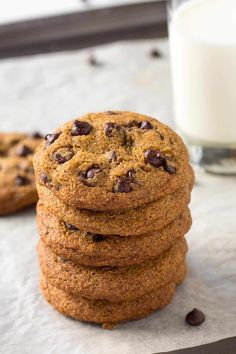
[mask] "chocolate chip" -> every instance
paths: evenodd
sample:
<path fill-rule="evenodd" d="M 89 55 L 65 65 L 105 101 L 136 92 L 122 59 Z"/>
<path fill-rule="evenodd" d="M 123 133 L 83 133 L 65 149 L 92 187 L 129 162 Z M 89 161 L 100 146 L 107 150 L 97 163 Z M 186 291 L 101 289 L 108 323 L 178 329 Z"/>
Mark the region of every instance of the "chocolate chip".
<path fill-rule="evenodd" d="M 109 154 L 109 162 L 113 162 L 117 161 L 117 155 L 116 151 L 111 151 Z"/>
<path fill-rule="evenodd" d="M 4 150 L 0 150 L 0 157 L 2 157 L 7 156 L 7 152 Z"/>
<path fill-rule="evenodd" d="M 25 169 L 24 167 L 24 171 L 27 173 L 29 173 L 33 174 L 34 172 L 34 168 L 32 167 L 26 167 Z"/>
<path fill-rule="evenodd" d="M 88 62 L 91 66 L 98 67 L 102 66 L 102 63 L 99 61 L 98 60 L 92 53 L 88 58 Z"/>
<path fill-rule="evenodd" d="M 158 133 L 161 140 L 163 141 L 164 139 L 164 135 L 160 133 Z"/>
<path fill-rule="evenodd" d="M 130 182 L 124 177 L 119 177 L 118 176 L 117 181 L 114 187 L 113 191 L 116 192 L 123 193 L 127 193 L 131 191 L 131 189 Z"/>
<path fill-rule="evenodd" d="M 75 226 L 69 223 L 64 222 L 65 225 L 68 230 L 73 231 L 78 231 L 79 229 Z"/>
<path fill-rule="evenodd" d="M 148 121 L 144 121 L 140 123 L 140 128 L 143 129 L 148 130 L 153 129 L 153 128 L 152 124 Z"/>
<path fill-rule="evenodd" d="M 56 132 L 58 133 L 47 134 L 45 137 L 46 143 L 47 141 L 47 146 L 51 145 L 55 140 L 57 140 L 61 133 L 62 132 Z"/>
<path fill-rule="evenodd" d="M 91 168 L 87 170 L 86 174 L 86 178 L 91 179 L 89 178 L 94 178 L 96 174 L 100 172 L 101 170 L 99 166 L 96 165 Z"/>
<path fill-rule="evenodd" d="M 110 110 L 106 112 L 108 115 L 118 115 L 119 113 L 114 111 L 110 111 Z"/>
<path fill-rule="evenodd" d="M 57 150 L 53 155 L 54 160 L 58 162 L 60 164 L 62 164 L 70 160 L 74 155 L 74 151 L 72 149 L 68 148 L 62 148 L 58 150 Z"/>
<path fill-rule="evenodd" d="M 176 168 L 173 166 L 168 165 L 167 160 L 166 158 L 163 158 L 162 164 L 165 171 L 169 173 L 170 174 L 175 174 L 176 172 Z"/>
<path fill-rule="evenodd" d="M 128 148 L 131 148 L 133 144 L 134 141 L 133 141 L 132 137 L 126 134 L 124 134 L 123 144 L 122 145 Z"/>
<path fill-rule="evenodd" d="M 205 314 L 201 311 L 196 308 L 193 309 L 193 310 L 186 315 L 185 319 L 188 324 L 192 326 L 198 326 L 205 322 Z"/>
<path fill-rule="evenodd" d="M 118 132 L 116 131 L 120 131 L 121 128 L 120 125 L 117 124 L 112 122 L 107 122 L 109 123 L 105 123 L 104 127 L 104 131 L 106 136 L 111 137 L 115 131 Z"/>
<path fill-rule="evenodd" d="M 14 139 L 10 141 L 10 145 L 13 146 L 19 143 L 21 139 Z"/>
<path fill-rule="evenodd" d="M 139 122 L 135 120 L 134 120 L 132 121 L 131 121 L 123 126 L 125 126 L 127 128 L 140 127 L 140 122 Z"/>
<path fill-rule="evenodd" d="M 89 135 L 92 129 L 92 126 L 87 122 L 83 121 L 75 120 L 73 124 L 71 134 L 72 136 L 76 136 Z"/>
<path fill-rule="evenodd" d="M 94 234 L 93 236 L 92 234 L 92 241 L 95 242 L 99 242 L 103 241 L 106 237 L 103 235 L 98 234 Z"/>
<path fill-rule="evenodd" d="M 34 139 L 39 139 L 43 138 L 42 134 L 40 132 L 36 131 L 34 132 L 29 136 L 32 137 Z"/>
<path fill-rule="evenodd" d="M 150 51 L 150 56 L 153 58 L 158 58 L 162 57 L 162 55 L 160 51 L 158 49 L 154 48 Z"/>
<path fill-rule="evenodd" d="M 113 192 L 126 193 L 127 193 L 133 190 L 132 189 L 131 184 L 136 182 L 135 179 L 135 171 L 132 169 L 131 169 L 127 171 L 126 175 L 118 177 L 115 186 L 114 184 Z"/>
<path fill-rule="evenodd" d="M 127 181 L 131 182 L 129 183 L 134 183 L 135 181 L 135 172 L 132 168 L 131 170 L 128 170 L 127 175 Z"/>
<path fill-rule="evenodd" d="M 42 172 L 40 175 L 40 177 L 41 181 L 45 183 L 46 184 L 51 182 L 51 180 L 46 173 Z"/>
<path fill-rule="evenodd" d="M 18 175 L 15 180 L 15 184 L 18 186 L 22 186 L 30 184 L 30 181 L 27 177 Z"/>
<path fill-rule="evenodd" d="M 148 163 L 155 167 L 159 167 L 162 166 L 163 158 L 159 150 L 149 149 L 145 151 L 144 156 L 145 163 Z"/>
<path fill-rule="evenodd" d="M 18 156 L 25 157 L 33 153 L 33 150 L 27 146 L 25 145 L 20 146 L 17 150 L 16 153 Z"/>
<path fill-rule="evenodd" d="M 93 165 L 85 171 L 81 172 L 80 175 L 80 179 L 83 184 L 87 186 L 93 187 L 94 186 L 94 182 L 92 181 L 96 175 L 100 172 L 101 172 L 101 168 L 97 165 Z"/>

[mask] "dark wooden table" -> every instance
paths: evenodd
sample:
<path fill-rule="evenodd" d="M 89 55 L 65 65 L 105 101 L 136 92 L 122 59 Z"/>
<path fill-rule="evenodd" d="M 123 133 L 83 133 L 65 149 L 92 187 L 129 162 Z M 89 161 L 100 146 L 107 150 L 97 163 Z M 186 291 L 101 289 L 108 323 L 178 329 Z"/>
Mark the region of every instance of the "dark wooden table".
<path fill-rule="evenodd" d="M 153 1 L 86 11 L 69 14 L 15 23 L 0 26 L 0 58 L 15 57 L 25 55 L 31 55 L 41 53 L 78 49 L 106 43 L 119 40 L 128 39 L 155 38 L 167 36 L 167 21 L 166 0 L 160 1 Z"/>

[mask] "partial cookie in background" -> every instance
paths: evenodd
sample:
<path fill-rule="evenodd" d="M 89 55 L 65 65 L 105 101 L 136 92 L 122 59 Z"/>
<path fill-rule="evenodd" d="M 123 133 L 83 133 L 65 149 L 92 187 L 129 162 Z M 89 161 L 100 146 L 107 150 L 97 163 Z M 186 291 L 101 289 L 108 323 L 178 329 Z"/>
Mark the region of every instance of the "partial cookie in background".
<path fill-rule="evenodd" d="M 145 295 L 137 299 L 129 301 L 117 302 L 112 303 L 105 300 L 92 300 L 76 295 L 71 294 L 57 288 L 49 283 L 45 276 L 42 273 L 40 280 L 41 290 L 46 300 L 57 310 L 67 316 L 78 320 L 98 323 L 102 323 L 104 328 L 110 329 L 120 322 L 142 318 L 154 311 L 165 307 L 170 303 L 175 293 L 176 286 L 183 281 L 186 275 L 187 269 L 185 263 L 177 272 L 175 278 L 168 284 L 154 292 Z"/>
<path fill-rule="evenodd" d="M 30 135 L 19 133 L 0 133 L 0 215 L 6 215 L 14 212 L 36 203 L 38 198 L 35 183 L 35 178 L 33 166 L 33 155 L 36 149 L 43 139 L 39 133 L 34 133 Z"/>
<path fill-rule="evenodd" d="M 183 237 L 188 231 L 192 222 L 189 209 L 187 209 L 172 222 L 159 231 L 156 231 L 138 236 L 123 237 L 117 236 L 107 236 L 99 234 L 94 234 L 80 230 L 73 225 L 64 222 L 48 212 L 40 201 L 37 206 L 37 220 L 41 241 L 50 248 L 52 252 L 61 257 L 79 264 L 96 267 L 109 266 L 117 267 L 138 264 L 140 264 L 150 259 L 158 256 L 168 249 L 174 242 Z"/>
<path fill-rule="evenodd" d="M 40 148 L 35 156 L 34 162 L 37 183 L 48 189 L 60 200 L 74 208 L 82 208 L 96 210 L 114 210 L 135 208 L 144 204 L 152 202 L 167 194 L 173 193 L 184 186 L 186 181 L 186 173 L 188 173 L 188 152 L 181 138 L 167 126 L 157 120 L 150 117 L 131 112 L 109 111 L 100 113 L 91 113 L 65 124 L 55 132 L 46 136 L 46 141 Z"/>

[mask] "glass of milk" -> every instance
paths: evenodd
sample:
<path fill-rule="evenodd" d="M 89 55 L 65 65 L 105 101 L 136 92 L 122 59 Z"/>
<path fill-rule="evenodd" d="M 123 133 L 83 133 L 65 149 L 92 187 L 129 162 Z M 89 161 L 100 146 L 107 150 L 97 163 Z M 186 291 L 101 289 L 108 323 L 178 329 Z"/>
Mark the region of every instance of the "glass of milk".
<path fill-rule="evenodd" d="M 169 4 L 169 33 L 172 71 L 175 117 L 178 129 L 189 146 L 190 157 L 192 161 L 203 166 L 208 172 L 226 174 L 236 174 L 236 0 L 171 0 Z"/>

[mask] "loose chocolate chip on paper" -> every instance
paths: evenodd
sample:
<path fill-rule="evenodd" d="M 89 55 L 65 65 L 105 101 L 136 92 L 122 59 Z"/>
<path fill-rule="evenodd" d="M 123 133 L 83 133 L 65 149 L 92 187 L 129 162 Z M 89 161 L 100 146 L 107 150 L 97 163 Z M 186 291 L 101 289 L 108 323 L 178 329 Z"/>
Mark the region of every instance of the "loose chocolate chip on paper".
<path fill-rule="evenodd" d="M 144 121 L 140 123 L 140 128 L 144 130 L 149 130 L 153 129 L 153 128 L 152 124 L 148 121 Z"/>
<path fill-rule="evenodd" d="M 187 314 L 185 319 L 188 324 L 192 326 L 198 326 L 205 322 L 205 314 L 200 310 L 196 308 L 195 307 L 192 311 Z"/>
<path fill-rule="evenodd" d="M 60 164 L 62 164 L 70 160 L 74 155 L 74 151 L 72 149 L 68 148 L 62 148 L 58 150 L 57 150 L 53 155 L 54 160 L 58 162 Z"/>
<path fill-rule="evenodd" d="M 73 231 L 78 231 L 79 229 L 75 226 L 69 223 L 64 222 L 65 225 L 68 230 Z"/>
<path fill-rule="evenodd" d="M 162 166 L 163 158 L 159 150 L 149 149 L 145 151 L 144 156 L 145 163 L 148 163 L 155 167 L 159 167 Z"/>
<path fill-rule="evenodd" d="M 83 121 L 75 120 L 72 127 L 71 134 L 73 136 L 78 136 L 89 135 L 92 129 L 92 126 L 87 122 Z"/>
<path fill-rule="evenodd" d="M 56 132 L 58 133 L 47 134 L 45 137 L 46 143 L 47 141 L 47 146 L 51 145 L 55 140 L 57 140 L 61 133 L 62 132 Z"/>
<path fill-rule="evenodd" d="M 33 150 L 27 146 L 25 145 L 23 145 L 19 147 L 16 152 L 18 156 L 23 157 L 25 157 L 33 153 Z"/>
<path fill-rule="evenodd" d="M 162 56 L 161 52 L 158 50 L 158 49 L 154 48 L 150 51 L 150 57 L 155 58 L 161 58 Z"/>
<path fill-rule="evenodd" d="M 88 62 L 91 66 L 98 67 L 102 66 L 102 64 L 97 58 L 94 54 L 90 54 L 90 56 L 88 58 Z"/>
<path fill-rule="evenodd" d="M 15 180 L 15 184 L 18 186 L 22 186 L 30 184 L 30 181 L 27 177 L 18 175 Z"/>

